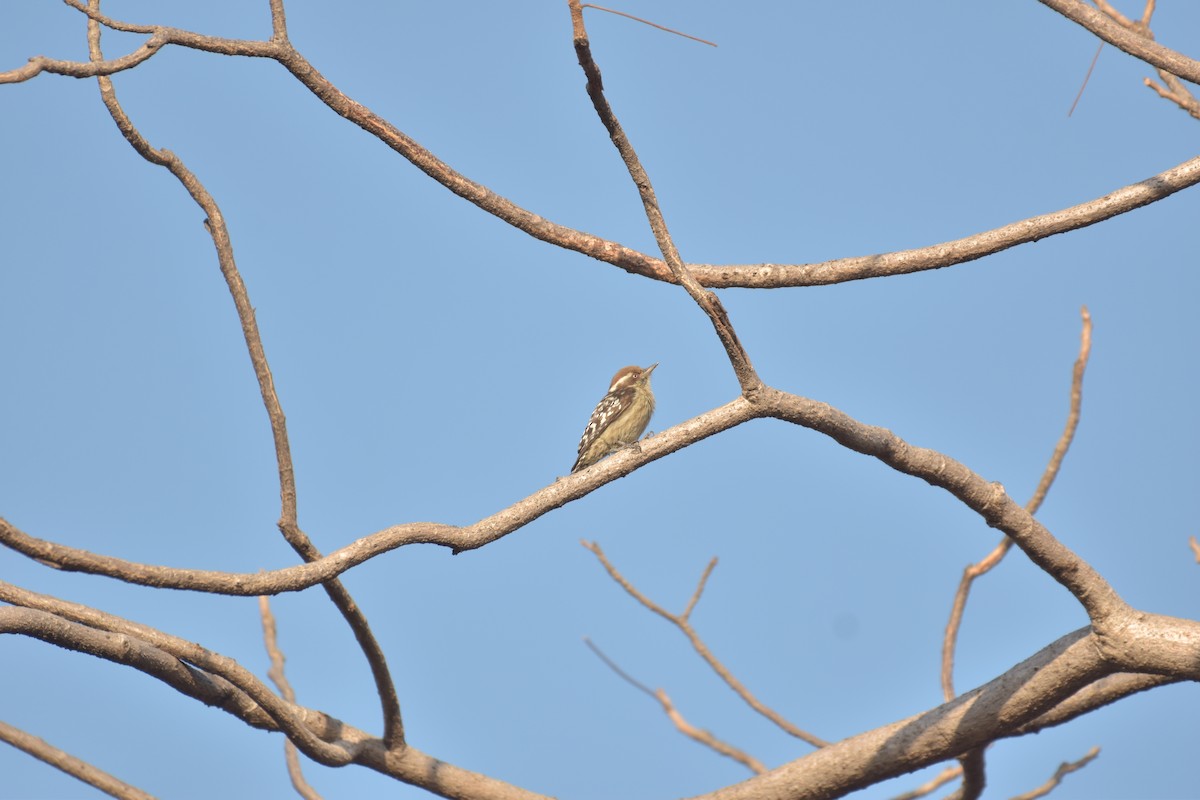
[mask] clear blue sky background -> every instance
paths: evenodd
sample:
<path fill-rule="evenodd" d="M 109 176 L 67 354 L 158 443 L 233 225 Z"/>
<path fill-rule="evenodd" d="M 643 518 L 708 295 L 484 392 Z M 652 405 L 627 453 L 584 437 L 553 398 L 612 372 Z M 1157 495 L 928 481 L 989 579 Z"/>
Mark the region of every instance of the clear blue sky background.
<path fill-rule="evenodd" d="M 722 559 L 693 621 L 711 646 L 763 700 L 817 735 L 836 740 L 937 705 L 939 642 L 961 568 L 989 551 L 999 537 L 948 495 L 798 427 L 760 420 L 661 460 L 481 551 L 457 556 L 427 545 L 386 554 L 344 576 L 391 659 L 412 743 L 441 758 L 544 793 L 580 800 L 666 798 L 708 791 L 748 777 L 744 769 L 679 736 L 651 701 L 619 680 L 581 642 L 589 635 L 637 679 L 668 691 L 688 718 L 776 766 L 811 752 L 743 707 L 664 622 L 634 605 L 578 543 L 593 538 L 643 591 L 678 611 L 710 557 Z M 302 525 L 325 552 L 405 520 L 472 523 L 566 474 L 586 418 L 618 366 L 657 361 L 658 431 L 734 398 L 738 388 L 708 323 L 682 291 L 532 240 L 445 191 L 387 148 L 326 109 L 276 64 L 169 49 L 115 81 L 123 105 L 153 144 L 179 153 L 223 206 L 293 435 Z M 720 43 L 716 50 L 608 14 L 588 14 L 609 97 L 650 172 L 681 251 L 693 263 L 809 262 L 934 244 L 1095 198 L 1196 156 L 1200 124 L 1140 85 L 1150 69 L 1107 47 L 1074 117 L 1066 117 L 1097 40 L 1037 3 L 730 3 L 643 1 L 620 8 Z M 270 434 L 235 316 L 198 209 L 166 171 L 143 162 L 117 134 L 91 82 L 46 75 L 0 90 L 0 243 L 0 514 L 32 535 L 140 562 L 251 573 L 296 562 L 275 528 L 279 500 Z M 1024 501 L 1033 490 L 1063 425 L 1084 303 L 1097 326 L 1078 439 L 1039 518 L 1141 609 L 1200 617 L 1200 572 L 1185 543 L 1197 530 L 1197 192 L 1193 190 L 1111 222 L 948 270 L 825 288 L 721 293 L 763 379 L 953 456 Z M 291 39 L 321 72 L 465 174 L 547 218 L 653 252 L 638 199 L 584 93 L 565 2 L 290 2 Z M 170 798 L 289 797 L 279 736 L 254 731 L 133 671 L 11 635 L 0 640 L 0 717 L 148 790 Z M 1194 798 L 1199 689 L 1185 684 L 1134 697 L 1065 727 L 989 750 L 991 797 L 1029 790 L 1097 744 L 1101 758 L 1066 781 L 1056 798 Z M 0 551 L 3 579 L 172 631 L 266 673 L 255 601 L 150 590 L 52 570 Z M 956 676 L 961 691 L 986 681 L 1087 620 L 1071 596 L 1016 553 L 978 586 L 967 612 Z M 301 702 L 378 733 L 378 706 L 365 663 L 323 592 L 276 598 L 281 643 Z M 85 59 L 84 21 L 76 11 L 47 0 L 16 0 L 2 11 L 0 69 L 37 54 Z M 269 36 L 267 2 L 112 2 L 105 9 L 117 18 L 249 39 Z M 100 794 L 11 749 L 0 749 L 3 796 L 92 798 Z M 308 777 L 327 797 L 425 797 L 363 769 L 307 766 Z M 1164 45 L 1200 54 L 1200 4 L 1163 2 L 1153 28 Z M 861 792 L 879 799 L 918 785 L 933 769 Z M 133 50 L 142 37 L 105 34 L 109 57 Z"/>

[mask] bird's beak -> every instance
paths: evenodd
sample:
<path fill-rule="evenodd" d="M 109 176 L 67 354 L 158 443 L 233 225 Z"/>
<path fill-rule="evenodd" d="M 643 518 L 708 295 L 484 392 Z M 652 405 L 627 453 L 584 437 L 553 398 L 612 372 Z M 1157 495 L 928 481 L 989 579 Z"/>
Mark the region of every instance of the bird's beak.
<path fill-rule="evenodd" d="M 649 379 L 650 373 L 660 364 L 657 362 L 642 371 L 641 380 L 645 380 Z"/>

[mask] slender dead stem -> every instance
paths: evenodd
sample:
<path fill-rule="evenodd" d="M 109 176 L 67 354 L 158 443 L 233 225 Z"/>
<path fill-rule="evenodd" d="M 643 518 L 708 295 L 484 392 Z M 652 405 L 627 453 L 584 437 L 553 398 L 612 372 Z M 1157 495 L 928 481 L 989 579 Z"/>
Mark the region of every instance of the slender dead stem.
<path fill-rule="evenodd" d="M 716 658 L 690 623 L 689 616 L 695 606 L 716 563 L 716 558 L 709 562 L 684 613 L 676 615 L 669 612 L 646 596 L 616 569 L 604 553 L 598 543 L 582 541 L 582 545 L 594 554 L 613 580 L 641 605 L 677 627 L 686 637 L 696 651 L 717 675 L 750 707 L 789 734 L 816 747 L 825 747 L 828 742 L 796 726 L 759 700 L 748 688 L 744 686 L 720 660 Z"/>
<path fill-rule="evenodd" d="M 917 800 L 930 794 L 950 782 L 960 777 L 962 773 L 962 766 L 958 764 L 946 767 L 936 776 L 932 779 L 911 790 L 895 796 L 890 800 Z"/>
<path fill-rule="evenodd" d="M 1081 309 L 1082 326 L 1080 348 L 1073 367 L 1067 420 L 1037 487 L 1024 509 L 1030 514 L 1035 514 L 1043 502 L 1059 471 L 1077 430 L 1081 410 L 1083 378 L 1090 355 L 1092 327 L 1090 314 L 1086 306 Z M 941 666 L 941 679 L 944 698 L 948 701 L 954 697 L 953 672 L 957 640 L 966 604 L 973 582 L 999 564 L 1011 547 L 1013 541 L 1006 536 L 993 550 L 980 561 L 967 567 L 964 572 L 953 600 L 951 614 L 944 633 Z"/>
<path fill-rule="evenodd" d="M 714 47 L 718 46 L 716 43 L 669 28 L 639 17 L 623 12 L 590 3 L 583 3 L 581 8 L 593 8 L 601 11 L 628 18 L 663 31 Z"/>
<path fill-rule="evenodd" d="M 1056 770 L 1053 776 L 1042 785 L 1026 793 L 1014 796 L 1011 800 L 1036 800 L 1047 795 L 1055 788 L 1060 785 L 1065 776 L 1082 768 L 1099 756 L 1100 747 L 1093 747 L 1081 758 L 1073 762 L 1063 762 Z"/>
<path fill-rule="evenodd" d="M 219 206 L 200 181 L 173 152 L 153 148 L 137 129 L 119 104 L 110 77 L 98 76 L 101 98 L 118 128 L 134 149 L 148 161 L 166 168 L 176 177 L 206 214 L 205 226 L 216 248 L 219 265 L 235 305 L 249 354 L 269 420 L 275 447 L 280 488 L 281 512 L 279 528 L 290 545 L 307 562 L 318 561 L 322 555 L 298 526 L 295 478 L 285 417 L 277 394 L 248 292 L 236 264 L 231 239 Z M 339 580 L 329 580 L 322 585 L 350 627 L 372 671 L 383 712 L 386 741 L 391 748 L 403 745 L 403 727 L 398 698 L 382 649 L 373 635 L 365 616 Z M 100 44 L 100 21 L 89 15 L 88 28 L 89 55 L 94 62 L 103 60 Z M 88 0 L 88 11 L 99 13 L 99 0 Z"/>
<path fill-rule="evenodd" d="M 295 693 L 285 675 L 285 658 L 278 644 L 276 621 L 270 607 L 269 598 L 264 595 L 258 598 L 259 610 L 263 629 L 264 645 L 269 657 L 271 665 L 268 671 L 268 675 L 286 701 L 295 704 L 296 700 Z M 297 793 L 306 800 L 322 800 L 321 796 L 305 779 L 300 762 L 297 748 L 290 739 L 284 739 L 285 759 L 290 780 Z"/>
<path fill-rule="evenodd" d="M 665 690 L 653 690 L 633 677 L 622 668 L 589 638 L 585 637 L 584 642 L 593 653 L 618 676 L 638 690 L 646 694 L 658 702 L 669 719 L 682 734 L 722 755 L 737 761 L 756 774 L 766 773 L 766 767 L 762 762 L 740 749 L 720 739 L 709 731 L 695 727 L 680 713 Z"/>
<path fill-rule="evenodd" d="M 1080 416 L 1083 377 L 1090 356 L 1092 324 L 1086 305 L 1081 311 L 1082 325 L 1080 349 L 1073 367 L 1068 417 L 1050 459 L 1032 496 L 1024 507 L 1031 516 L 1039 509 L 1055 479 L 1076 432 Z M 948 701 L 954 697 L 953 672 L 958 637 L 968 597 L 974 581 L 998 565 L 1011 548 L 1012 540 L 1006 536 L 986 557 L 965 569 L 952 603 L 952 610 L 944 634 L 941 665 L 941 679 L 944 698 Z M 963 778 L 962 786 L 946 800 L 976 800 L 981 796 L 986 783 L 983 748 L 978 748 L 959 757 Z"/>

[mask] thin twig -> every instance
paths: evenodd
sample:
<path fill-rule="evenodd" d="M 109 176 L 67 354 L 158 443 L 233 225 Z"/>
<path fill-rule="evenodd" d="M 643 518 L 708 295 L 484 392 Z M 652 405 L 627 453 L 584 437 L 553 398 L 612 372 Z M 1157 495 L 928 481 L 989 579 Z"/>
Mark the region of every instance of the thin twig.
<path fill-rule="evenodd" d="M 615 673 L 633 687 L 653 698 L 657 698 L 654 690 L 630 675 L 625 671 L 588 637 L 584 637 L 583 640 L 586 646 Z"/>
<path fill-rule="evenodd" d="M 268 677 L 273 681 L 286 701 L 294 704 L 296 700 L 295 693 L 286 677 L 285 670 L 285 658 L 278 644 L 276 622 L 267 596 L 259 596 L 258 601 L 264 639 L 264 645 L 269 657 L 271 665 L 268 671 Z M 284 738 L 285 760 L 290 780 L 297 793 L 307 800 L 322 800 L 321 795 L 308 783 L 303 774 L 297 749 L 291 740 Z"/>
<path fill-rule="evenodd" d="M 612 9 L 589 3 L 583 3 L 582 8 L 594 8 L 598 10 L 628 18 L 658 29 L 714 47 L 718 47 L 716 43 L 697 37 L 660 25 L 630 14 Z"/>
<path fill-rule="evenodd" d="M 824 747 L 829 743 L 797 727 L 756 698 L 709 649 L 692 626 L 688 617 L 694 607 L 715 564 L 715 559 L 709 563 L 688 606 L 687 614 L 676 615 L 667 611 L 642 593 L 620 573 L 608 559 L 598 543 L 582 541 L 582 545 L 594 554 L 613 580 L 644 607 L 676 626 L 687 638 L 695 650 L 710 667 L 745 703 L 786 732 L 816 747 Z"/>
<path fill-rule="evenodd" d="M 675 706 L 667 693 L 661 689 L 655 691 L 631 676 L 586 636 L 583 640 L 592 652 L 620 677 L 639 690 L 647 694 L 658 702 L 669 719 L 681 733 L 703 745 L 742 764 L 757 775 L 768 771 L 762 762 L 740 749 L 718 738 L 709 731 L 696 727 L 687 721 Z"/>
<path fill-rule="evenodd" d="M 917 800 L 930 794 L 949 782 L 958 778 L 962 773 L 962 766 L 958 764 L 945 767 L 937 776 L 925 783 L 911 790 L 894 797 L 890 800 Z"/>
<path fill-rule="evenodd" d="M 1072 116 L 1083 94 L 1095 67 L 1099 56 L 1104 46 L 1102 41 L 1098 46 L 1096 51 L 1085 74 L 1085 77 L 1074 99 L 1068 112 L 1068 117 Z"/>
<path fill-rule="evenodd" d="M 1198 541 L 1195 535 L 1189 536 L 1189 545 L 1192 550 L 1198 564 L 1200 564 L 1200 541 Z"/>
<path fill-rule="evenodd" d="M 323 557 L 298 525 L 295 476 L 285 418 L 275 387 L 252 304 L 235 261 L 232 242 L 221 211 L 215 200 L 199 180 L 173 152 L 153 148 L 137 129 L 119 104 L 111 78 L 102 75 L 97 77 L 102 99 L 118 128 L 133 148 L 148 161 L 167 168 L 180 182 L 206 214 L 205 226 L 217 250 L 218 262 L 236 308 L 249 354 L 269 420 L 275 447 L 280 488 L 281 512 L 278 527 L 294 550 L 308 563 Z M 382 649 L 373 635 L 364 614 L 339 580 L 330 580 L 322 585 L 350 627 L 372 671 L 382 708 L 386 741 L 390 748 L 403 745 L 403 727 L 398 698 Z M 89 57 L 94 61 L 103 61 L 100 43 L 101 23 L 90 13 L 88 23 Z M 88 0 L 88 11 L 99 14 L 99 0 Z"/>
<path fill-rule="evenodd" d="M 707 565 L 698 582 L 695 590 L 684 611 L 680 616 L 683 620 L 688 620 L 700 598 L 706 586 L 708 580 L 718 562 L 718 558 L 714 556 Z"/>
<path fill-rule="evenodd" d="M 1047 795 L 1060 784 L 1065 776 L 1084 767 L 1097 757 L 1100 751 L 1100 747 L 1093 747 L 1081 758 L 1073 762 L 1064 762 L 1058 767 L 1053 776 L 1042 785 L 1026 793 L 1014 796 L 1011 800 L 1036 800 Z"/>
<path fill-rule="evenodd" d="M 1032 496 L 1024 509 L 1032 516 L 1040 508 L 1059 471 L 1077 430 L 1081 411 L 1083 378 L 1090 355 L 1092 326 L 1090 314 L 1086 306 L 1081 309 L 1082 328 L 1079 353 L 1073 366 L 1068 415 L 1064 428 Z M 941 679 L 944 697 L 947 701 L 954 697 L 953 672 L 957 640 L 966 604 L 973 582 L 999 564 L 1011 547 L 1013 541 L 1006 536 L 993 550 L 980 561 L 965 569 L 953 600 L 951 614 L 944 633 L 941 668 Z"/>

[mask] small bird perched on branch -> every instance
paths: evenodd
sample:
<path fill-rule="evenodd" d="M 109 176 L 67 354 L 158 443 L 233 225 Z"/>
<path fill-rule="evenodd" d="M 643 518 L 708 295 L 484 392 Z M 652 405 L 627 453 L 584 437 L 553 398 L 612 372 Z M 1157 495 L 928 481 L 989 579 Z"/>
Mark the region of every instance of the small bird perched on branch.
<path fill-rule="evenodd" d="M 655 399 L 650 386 L 650 375 L 659 364 L 655 363 L 648 367 L 628 366 L 621 369 L 613 376 L 608 392 L 597 405 L 581 438 L 578 449 L 578 457 L 570 472 L 574 473 L 594 464 L 608 455 L 638 440 L 647 427 L 655 407 Z"/>

